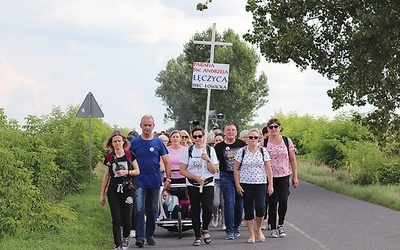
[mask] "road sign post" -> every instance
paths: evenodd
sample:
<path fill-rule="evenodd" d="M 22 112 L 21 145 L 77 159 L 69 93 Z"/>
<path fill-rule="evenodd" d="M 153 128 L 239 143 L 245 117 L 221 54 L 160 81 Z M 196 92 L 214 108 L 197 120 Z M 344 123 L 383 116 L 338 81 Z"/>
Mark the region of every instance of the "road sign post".
<path fill-rule="evenodd" d="M 96 100 L 91 92 L 89 92 L 81 106 L 76 115 L 76 117 L 81 118 L 88 118 L 88 122 L 89 142 L 89 183 L 93 182 L 92 181 L 92 136 L 91 119 L 92 117 L 97 118 L 105 117 L 101 109 Z"/>
<path fill-rule="evenodd" d="M 209 74 L 208 78 L 206 77 L 208 84 L 203 84 L 205 86 L 195 85 L 196 78 L 195 80 L 195 74 L 193 77 L 192 87 L 199 88 L 207 88 L 207 100 L 206 107 L 205 124 L 205 128 L 204 145 L 203 152 L 206 152 L 206 142 L 208 134 L 209 110 L 210 103 L 211 89 L 217 84 L 217 89 L 222 89 L 227 90 L 228 78 L 226 77 L 226 88 L 218 88 L 220 84 L 225 81 L 219 77 L 219 81 L 215 75 L 214 81 L 210 82 L 209 79 L 211 80 L 213 79 L 211 74 Z M 194 44 L 199 44 L 210 45 L 211 47 L 210 59 L 210 63 L 204 66 L 215 67 L 214 62 L 214 51 L 216 45 L 225 46 L 232 46 L 232 43 L 220 42 L 216 42 L 215 39 L 216 24 L 213 22 L 212 33 L 212 37 L 211 41 L 193 41 Z M 227 68 L 223 66 L 222 67 L 221 71 L 214 70 L 214 71 L 210 70 L 208 73 L 221 73 L 222 75 L 229 74 L 229 64 Z M 201 177 L 204 178 L 204 174 L 206 163 L 204 160 L 202 162 Z M 195 66 L 199 66 L 200 64 L 194 63 L 194 74 L 196 73 L 197 69 L 195 69 Z M 200 193 L 202 193 L 203 187 L 201 184 L 200 189 Z"/>

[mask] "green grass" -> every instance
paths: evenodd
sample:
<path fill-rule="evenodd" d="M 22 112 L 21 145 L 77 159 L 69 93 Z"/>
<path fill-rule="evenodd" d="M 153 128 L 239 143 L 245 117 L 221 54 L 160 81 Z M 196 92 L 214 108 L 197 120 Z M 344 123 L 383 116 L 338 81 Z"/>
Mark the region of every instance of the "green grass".
<path fill-rule="evenodd" d="M 69 196 L 65 198 L 64 202 L 71 207 L 76 212 L 76 216 L 74 220 L 66 221 L 62 224 L 57 232 L 28 232 L 23 229 L 19 230 L 14 237 L 8 236 L 1 239 L 0 245 L 0 249 L 38 249 L 45 250 L 49 249 L 56 250 L 73 250 L 80 249 L 91 250 L 112 249 L 113 243 L 111 217 L 108 205 L 102 207 L 99 202 L 99 192 L 101 184 L 101 177 L 94 176 L 92 183 L 88 187 L 82 194 Z"/>
<path fill-rule="evenodd" d="M 351 183 L 351 176 L 344 170 L 333 171 L 327 167 L 312 165 L 310 163 L 298 160 L 298 178 L 305 181 L 325 188 L 334 192 L 339 193 L 376 204 L 400 211 L 400 185 L 390 185 L 386 186 L 374 185 L 363 186 L 357 185 Z"/>

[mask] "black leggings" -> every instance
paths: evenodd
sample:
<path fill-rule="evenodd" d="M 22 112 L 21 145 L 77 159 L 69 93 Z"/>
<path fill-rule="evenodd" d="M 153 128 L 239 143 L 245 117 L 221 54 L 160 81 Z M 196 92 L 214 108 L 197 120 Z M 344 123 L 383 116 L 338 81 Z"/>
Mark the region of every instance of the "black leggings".
<path fill-rule="evenodd" d="M 191 205 L 191 212 L 193 229 L 195 233 L 196 238 L 201 238 L 200 225 L 203 230 L 208 230 L 208 226 L 212 218 L 212 210 L 214 194 L 214 186 L 209 186 L 203 187 L 203 191 L 201 194 L 199 191 L 199 187 L 188 186 L 187 188 L 190 201 Z M 202 227 L 200 221 L 200 211 L 202 208 Z"/>
<path fill-rule="evenodd" d="M 271 225 L 271 229 L 277 229 L 277 209 L 279 218 L 278 225 L 283 225 L 287 211 L 288 197 L 290 193 L 289 188 L 290 187 L 289 180 L 289 176 L 284 176 L 286 177 L 281 177 L 273 178 L 273 183 L 274 191 L 272 195 L 268 197 L 268 217 L 269 217 L 268 221 Z M 279 202 L 279 207 L 278 205 Z"/>
<path fill-rule="evenodd" d="M 129 237 L 130 231 L 132 227 L 132 216 L 133 208 L 134 204 L 133 203 L 134 199 L 133 190 L 124 190 L 124 193 L 117 192 L 113 190 L 109 190 L 107 196 L 108 194 L 108 201 L 111 213 L 112 218 L 113 230 L 114 242 L 115 246 L 121 246 L 121 225 L 123 228 L 123 237 L 125 238 Z"/>
<path fill-rule="evenodd" d="M 256 217 L 262 217 L 265 215 L 266 211 L 265 203 L 266 191 L 266 184 L 248 184 L 242 183 L 240 184 L 244 191 L 243 196 L 244 206 L 245 220 L 253 220 L 254 218 L 254 212 L 255 210 Z"/>

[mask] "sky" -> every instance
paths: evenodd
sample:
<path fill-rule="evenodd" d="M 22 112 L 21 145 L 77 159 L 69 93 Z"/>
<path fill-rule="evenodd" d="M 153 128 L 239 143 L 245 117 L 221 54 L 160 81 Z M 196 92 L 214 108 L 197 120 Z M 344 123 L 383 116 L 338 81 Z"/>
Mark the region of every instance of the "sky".
<path fill-rule="evenodd" d="M 172 121 L 164 123 L 165 106 L 161 99 L 155 96 L 155 89 L 160 85 L 155 80 L 158 73 L 166 67 L 168 60 L 178 57 L 183 51 L 183 45 L 189 41 L 196 32 L 201 32 L 211 27 L 215 22 L 217 32 L 221 33 L 230 27 L 241 36 L 251 29 L 252 13 L 245 12 L 245 0 L 214 0 L 206 11 L 198 12 L 195 5 L 203 0 L 48 0 L 0 0 L 0 108 L 4 108 L 7 118 L 17 119 L 21 125 L 25 123 L 24 118 L 30 115 L 48 115 L 54 107 L 59 107 L 64 111 L 71 105 L 81 105 L 87 94 L 91 92 L 99 104 L 104 114 L 104 121 L 113 126 L 128 128 L 139 128 L 140 118 L 147 113 L 154 116 L 157 131 L 165 130 L 175 125 Z M 312 70 L 302 72 L 292 64 L 268 64 L 262 56 L 257 72 L 263 71 L 267 74 L 270 91 L 267 104 L 255 113 L 254 123 L 264 123 L 277 112 L 296 112 L 300 115 L 328 116 L 332 118 L 338 112 L 331 109 L 331 100 L 325 93 L 336 85 Z"/>

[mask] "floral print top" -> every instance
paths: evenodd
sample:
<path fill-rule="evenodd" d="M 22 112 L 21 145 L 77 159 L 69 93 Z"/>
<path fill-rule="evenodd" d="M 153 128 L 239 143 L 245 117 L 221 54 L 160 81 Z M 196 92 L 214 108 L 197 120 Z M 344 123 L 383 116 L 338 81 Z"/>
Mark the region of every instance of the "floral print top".
<path fill-rule="evenodd" d="M 274 144 L 269 141 L 266 148 L 271 158 L 270 162 L 274 178 L 279 177 L 284 177 L 292 174 L 292 170 L 290 166 L 290 162 L 287 148 L 284 142 L 283 138 L 282 137 L 280 144 Z M 294 146 L 290 138 L 288 138 L 289 146 L 289 151 L 293 152 L 294 150 Z"/>

